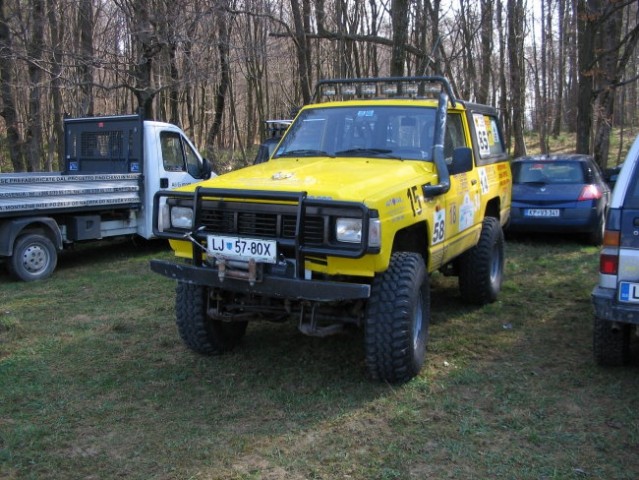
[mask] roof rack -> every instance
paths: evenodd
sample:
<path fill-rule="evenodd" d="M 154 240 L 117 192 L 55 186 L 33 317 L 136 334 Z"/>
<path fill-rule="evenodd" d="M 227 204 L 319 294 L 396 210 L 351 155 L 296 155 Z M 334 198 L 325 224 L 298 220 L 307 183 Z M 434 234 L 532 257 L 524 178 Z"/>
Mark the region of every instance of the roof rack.
<path fill-rule="evenodd" d="M 315 102 L 334 100 L 363 99 L 406 98 L 436 98 L 442 91 L 446 92 L 452 105 L 456 106 L 456 100 L 449 82 L 446 78 L 439 76 L 413 76 L 409 77 L 387 77 L 344 79 L 334 79 L 320 80 L 315 87 L 314 98 Z"/>

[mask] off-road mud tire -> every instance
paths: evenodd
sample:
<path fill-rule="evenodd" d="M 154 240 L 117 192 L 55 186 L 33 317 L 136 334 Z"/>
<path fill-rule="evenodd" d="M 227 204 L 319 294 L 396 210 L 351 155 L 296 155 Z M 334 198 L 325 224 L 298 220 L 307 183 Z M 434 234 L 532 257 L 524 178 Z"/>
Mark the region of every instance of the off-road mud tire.
<path fill-rule="evenodd" d="M 13 253 L 7 263 L 7 267 L 11 276 L 18 280 L 21 280 L 26 282 L 45 279 L 51 276 L 57 264 L 57 251 L 55 246 L 51 240 L 46 236 L 38 233 L 25 233 L 17 238 L 14 244 Z"/>
<path fill-rule="evenodd" d="M 627 324 L 621 324 L 618 328 L 614 328 L 611 322 L 595 317 L 593 327 L 593 354 L 596 363 L 602 366 L 621 366 L 628 363 L 630 359 L 630 341 L 631 325 Z"/>
<path fill-rule="evenodd" d="M 392 255 L 388 270 L 376 276 L 373 282 L 365 319 L 365 345 L 366 363 L 371 379 L 395 383 L 406 382 L 418 374 L 424 362 L 427 344 L 430 318 L 430 298 L 429 279 L 423 259 L 418 253 L 400 252 Z"/>
<path fill-rule="evenodd" d="M 247 322 L 225 322 L 218 320 L 213 320 L 207 315 L 208 305 L 208 291 L 206 287 L 179 282 L 176 288 L 176 322 L 179 334 L 186 345 L 193 351 L 206 355 L 218 355 L 232 350 L 240 341 L 244 335 L 247 327 Z"/>
<path fill-rule="evenodd" d="M 483 222 L 479 243 L 459 257 L 459 287 L 463 301 L 477 305 L 484 305 L 495 301 L 501 289 L 503 279 L 504 257 L 504 235 L 498 219 L 494 217 L 486 217 Z"/>

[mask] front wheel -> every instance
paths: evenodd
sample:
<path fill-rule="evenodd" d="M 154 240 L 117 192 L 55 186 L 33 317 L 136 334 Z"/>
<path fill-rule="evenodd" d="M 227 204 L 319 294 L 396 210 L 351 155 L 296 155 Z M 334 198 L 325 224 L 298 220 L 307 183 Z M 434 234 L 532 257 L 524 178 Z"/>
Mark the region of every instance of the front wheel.
<path fill-rule="evenodd" d="M 37 233 L 28 233 L 19 236 L 14 244 L 13 253 L 7 264 L 9 272 L 14 278 L 24 281 L 30 281 L 41 280 L 49 277 L 53 272 L 57 263 L 57 252 L 54 244 L 47 236 Z"/>
<path fill-rule="evenodd" d="M 208 289 L 201 286 L 179 282 L 176 288 L 176 322 L 180 336 L 186 345 L 193 351 L 207 355 L 221 354 L 234 348 L 240 341 L 244 335 L 247 327 L 247 322 L 226 322 L 211 319 L 208 315 Z"/>
<path fill-rule="evenodd" d="M 501 289 L 503 279 L 504 257 L 504 241 L 503 232 L 498 219 L 493 217 L 486 217 L 483 222 L 479 243 L 459 257 L 459 287 L 463 300 L 471 304 L 484 305 L 495 301 Z"/>
<path fill-rule="evenodd" d="M 418 374 L 424 362 L 428 337 L 430 314 L 430 299 L 429 280 L 423 258 L 418 253 L 400 252 L 393 255 L 388 269 L 374 279 L 367 308 L 365 324 L 365 342 L 366 362 L 370 376 L 374 379 L 393 383 L 406 382 Z"/>

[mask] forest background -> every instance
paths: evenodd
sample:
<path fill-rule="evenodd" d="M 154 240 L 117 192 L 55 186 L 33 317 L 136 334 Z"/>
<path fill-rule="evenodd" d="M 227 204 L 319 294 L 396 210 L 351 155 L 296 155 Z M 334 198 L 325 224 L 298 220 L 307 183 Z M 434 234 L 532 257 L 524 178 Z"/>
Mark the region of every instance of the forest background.
<path fill-rule="evenodd" d="M 313 84 L 319 79 L 411 75 L 442 75 L 450 79 L 458 98 L 495 105 L 500 110 L 509 151 L 515 157 L 526 153 L 525 132 L 537 133 L 541 152 L 548 152 L 549 139 L 567 133 L 574 134 L 576 152 L 594 154 L 601 166 L 618 163 L 625 137 L 637 132 L 639 60 L 637 46 L 639 35 L 639 2 L 635 0 L 28 0 L 0 0 L 0 172 L 57 170 L 61 156 L 62 117 L 143 112 L 146 118 L 167 121 L 180 125 L 210 160 L 224 152 L 245 165 L 251 162 L 255 144 L 266 135 L 264 120 L 290 117 L 295 109 L 311 100 Z M 619 151 L 610 152 L 610 133 L 614 126 L 621 134 Z"/>

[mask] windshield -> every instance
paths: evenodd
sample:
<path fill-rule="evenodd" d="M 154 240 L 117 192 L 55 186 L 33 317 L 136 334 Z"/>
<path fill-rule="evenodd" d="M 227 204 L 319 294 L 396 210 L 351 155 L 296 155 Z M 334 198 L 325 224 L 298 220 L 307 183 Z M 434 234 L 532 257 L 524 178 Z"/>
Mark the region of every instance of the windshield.
<path fill-rule="evenodd" d="M 585 183 L 584 170 L 581 162 L 575 161 L 543 161 L 541 162 L 532 161 L 528 162 L 514 162 L 512 166 L 513 183 L 532 183 L 555 184 L 581 184 Z"/>
<path fill-rule="evenodd" d="M 431 160 L 435 120 L 435 108 L 421 107 L 366 106 L 338 107 L 315 108 L 302 111 L 288 132 L 272 158 L 311 156 L 345 157 L 354 156 L 398 159 Z"/>

